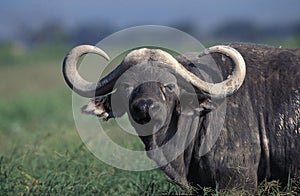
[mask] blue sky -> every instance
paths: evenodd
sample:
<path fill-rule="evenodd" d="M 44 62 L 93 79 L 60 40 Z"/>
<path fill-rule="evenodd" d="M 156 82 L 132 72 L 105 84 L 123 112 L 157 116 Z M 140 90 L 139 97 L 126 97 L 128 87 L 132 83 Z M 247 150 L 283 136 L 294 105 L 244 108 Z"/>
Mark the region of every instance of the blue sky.
<path fill-rule="evenodd" d="M 46 21 L 52 20 L 56 20 L 70 27 L 89 22 L 93 23 L 106 21 L 119 28 L 123 28 L 138 25 L 152 24 L 165 25 L 188 21 L 198 27 L 204 29 L 210 29 L 229 21 L 246 20 L 255 22 L 261 25 L 270 24 L 277 25 L 293 23 L 300 20 L 300 0 L 253 0 L 249 1 L 241 0 L 189 0 L 184 1 L 174 0 L 100 0 L 51 0 L 47 1 L 43 0 L 8 0 L 0 2 L 0 36 L 13 36 L 16 30 L 23 26 L 28 26 L 37 28 Z"/>

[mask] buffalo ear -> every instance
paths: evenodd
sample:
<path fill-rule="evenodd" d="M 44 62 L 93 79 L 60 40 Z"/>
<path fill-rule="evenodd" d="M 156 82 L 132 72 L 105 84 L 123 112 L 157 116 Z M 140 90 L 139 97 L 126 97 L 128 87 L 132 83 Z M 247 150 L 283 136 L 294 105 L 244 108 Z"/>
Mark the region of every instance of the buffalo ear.
<path fill-rule="evenodd" d="M 85 114 L 95 115 L 96 116 L 103 119 L 105 121 L 106 121 L 111 118 L 114 118 L 114 116 L 112 113 L 110 102 L 111 98 L 111 95 L 104 95 L 106 96 L 101 96 L 91 99 L 89 103 L 85 105 L 81 108 L 81 112 Z"/>
<path fill-rule="evenodd" d="M 201 116 L 203 116 L 208 113 L 217 108 L 217 104 L 212 102 L 210 99 L 204 99 L 206 100 L 199 101 L 199 107 L 193 108 L 189 108 L 189 110 L 191 109 L 195 111 Z M 176 100 L 175 107 L 175 111 L 177 115 L 179 115 L 183 113 L 187 110 L 181 111 L 182 109 L 179 100 Z"/>

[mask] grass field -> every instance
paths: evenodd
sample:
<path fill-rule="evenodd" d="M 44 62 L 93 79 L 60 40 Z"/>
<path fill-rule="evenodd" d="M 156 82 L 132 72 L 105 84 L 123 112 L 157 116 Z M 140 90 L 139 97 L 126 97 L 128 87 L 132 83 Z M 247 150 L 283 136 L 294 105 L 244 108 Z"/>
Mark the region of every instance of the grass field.
<path fill-rule="evenodd" d="M 18 46 L 5 45 L 0 47 L 0 178 L 0 195 L 106 195 L 147 195 L 170 194 L 183 194 L 187 192 L 171 182 L 163 173 L 158 170 L 139 172 L 124 171 L 110 166 L 100 161 L 91 154 L 82 143 L 74 125 L 71 103 L 71 93 L 64 83 L 61 73 L 61 62 L 64 56 L 70 48 L 65 46 L 51 46 L 29 49 Z M 292 179 L 288 187 L 279 192 L 278 182 L 264 183 L 260 186 L 259 194 L 266 195 L 292 195 L 299 190 L 299 180 Z M 206 194 L 218 194 L 213 190 L 205 188 Z M 120 140 L 124 140 L 123 135 Z"/>

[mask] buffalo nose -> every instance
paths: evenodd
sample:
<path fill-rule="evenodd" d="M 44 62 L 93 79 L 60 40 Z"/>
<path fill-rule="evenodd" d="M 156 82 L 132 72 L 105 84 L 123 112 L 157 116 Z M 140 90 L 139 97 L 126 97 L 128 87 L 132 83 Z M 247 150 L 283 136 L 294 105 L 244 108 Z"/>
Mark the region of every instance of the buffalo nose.
<path fill-rule="evenodd" d="M 137 123 L 144 124 L 148 123 L 151 119 L 149 112 L 149 109 L 153 103 L 153 101 L 149 100 L 141 100 L 134 104 L 133 103 L 132 112 L 132 116 L 133 118 Z"/>

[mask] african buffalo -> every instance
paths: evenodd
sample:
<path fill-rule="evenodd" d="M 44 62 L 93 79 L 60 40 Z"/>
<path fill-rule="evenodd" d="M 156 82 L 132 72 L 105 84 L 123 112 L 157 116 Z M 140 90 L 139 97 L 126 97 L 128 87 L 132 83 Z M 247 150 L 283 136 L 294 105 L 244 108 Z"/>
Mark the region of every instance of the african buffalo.
<path fill-rule="evenodd" d="M 199 53 L 189 53 L 185 55 L 173 56 L 163 50 L 142 48 L 132 51 L 126 56 L 118 67 L 97 83 L 93 83 L 86 81 L 78 74 L 76 66 L 79 57 L 87 53 L 95 53 L 109 60 L 105 52 L 94 46 L 79 46 L 72 49 L 63 62 L 63 75 L 70 88 L 81 96 L 92 98 L 89 104 L 82 108 L 82 112 L 96 115 L 107 119 L 121 116 L 127 111 L 130 120 L 144 144 L 150 158 L 154 160 L 169 177 L 183 187 L 198 186 L 206 186 L 225 190 L 235 188 L 255 191 L 259 182 L 265 179 L 269 180 L 278 179 L 283 184 L 287 183 L 288 177 L 299 177 L 300 171 L 300 49 L 288 49 L 249 44 L 234 43 L 226 46 L 216 46 Z M 218 136 L 207 153 L 199 154 L 204 144 L 209 125 L 219 113 L 221 117 L 217 120 L 223 120 L 223 125 Z M 220 70 L 220 74 L 209 67 L 206 55 L 211 57 Z M 151 79 L 140 84 L 135 82 L 139 75 L 153 75 Z M 114 95 L 121 97 L 115 112 L 111 103 Z M 160 150 L 156 150 L 171 140 L 176 135 L 176 139 L 171 146 Z M 146 130 L 139 127 L 149 124 L 151 134 L 143 134 Z M 226 102 L 226 109 L 224 114 L 218 109 Z M 197 102 L 190 101 L 192 93 L 196 94 Z M 154 70 L 162 70 L 166 77 L 159 77 L 160 73 Z M 210 74 L 214 75 L 209 83 L 205 80 Z M 188 100 L 183 105 L 180 100 Z M 129 72 L 126 77 L 122 75 Z M 121 83 L 117 81 L 122 77 Z"/>

